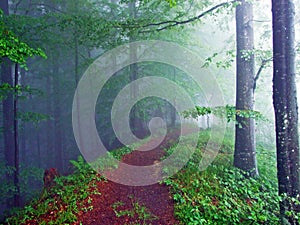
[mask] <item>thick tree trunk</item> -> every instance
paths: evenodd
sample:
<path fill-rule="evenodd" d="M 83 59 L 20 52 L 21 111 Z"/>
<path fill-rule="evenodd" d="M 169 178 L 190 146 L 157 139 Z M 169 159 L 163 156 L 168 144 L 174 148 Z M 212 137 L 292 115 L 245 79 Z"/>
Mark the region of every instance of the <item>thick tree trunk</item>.
<path fill-rule="evenodd" d="M 251 3 L 242 0 L 240 5 L 236 9 L 236 29 L 237 51 L 237 55 L 236 60 L 237 60 L 236 105 L 236 110 L 253 110 L 254 100 L 253 94 L 254 76 L 254 55 L 248 52 L 254 49 L 253 18 L 253 8 Z M 250 176 L 254 176 L 258 175 L 258 172 L 256 158 L 255 142 L 254 123 L 253 119 L 236 116 L 237 120 L 235 141 L 234 166 L 235 166 L 249 173 Z M 244 56 L 248 53 L 247 57 Z"/>
<path fill-rule="evenodd" d="M 273 32 L 273 64 L 274 68 L 273 75 L 273 100 L 275 113 L 276 131 L 277 163 L 278 174 L 279 194 L 286 194 L 290 197 L 298 197 L 300 188 L 299 177 L 299 155 L 298 126 L 297 99 L 295 80 L 295 52 L 294 43 L 295 39 L 294 22 L 294 6 L 292 0 L 272 0 Z M 288 218 L 285 214 L 286 210 L 296 210 L 292 204 L 289 204 L 289 201 L 283 201 L 281 204 L 281 215 L 287 218 L 291 224 L 298 224 L 296 220 L 292 216 Z"/>

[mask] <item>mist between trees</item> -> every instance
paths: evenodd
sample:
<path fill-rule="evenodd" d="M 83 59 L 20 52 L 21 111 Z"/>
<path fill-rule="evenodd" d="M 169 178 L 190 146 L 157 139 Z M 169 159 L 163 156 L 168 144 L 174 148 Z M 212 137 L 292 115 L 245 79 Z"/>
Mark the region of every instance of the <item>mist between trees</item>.
<path fill-rule="evenodd" d="M 226 125 L 234 142 L 233 165 L 247 173 L 245 179 L 259 176 L 259 154 L 268 154 L 277 160 L 278 192 L 289 196 L 280 203 L 281 219 L 292 224 L 299 223 L 294 215 L 286 214 L 287 211 L 299 212 L 299 205 L 290 202 L 289 198 L 299 199 L 299 158 L 297 96 L 298 78 L 300 69 L 299 14 L 300 4 L 299 0 L 248 1 L 242 0 L 225 1 L 209 0 L 202 1 L 114 0 L 48 0 L 1 0 L 0 28 L 1 34 L 0 44 L 1 82 L 0 90 L 1 108 L 1 133 L 0 137 L 1 175 L 4 182 L 1 186 L 1 211 L 22 206 L 43 189 L 43 179 L 44 169 L 56 168 L 60 174 L 68 174 L 73 171 L 69 162 L 81 155 L 73 134 L 72 121 L 72 106 L 75 91 L 83 75 L 92 63 L 106 52 L 126 43 L 144 40 L 157 40 L 177 43 L 193 52 L 203 59 L 201 67 L 209 69 L 223 93 L 225 111 L 232 116 Z M 136 80 L 146 77 L 163 77 L 184 89 L 198 108 L 191 109 L 190 116 L 195 118 L 181 120 L 182 112 L 175 111 L 180 98 L 170 90 L 172 97 L 169 101 L 155 96 L 150 96 L 139 101 L 133 106 L 129 114 L 129 123 L 133 134 L 142 139 L 150 135 L 149 123 L 153 117 L 161 117 L 165 122 L 167 130 L 172 130 L 184 121 L 208 131 L 214 125 L 214 118 L 218 116 L 210 112 L 212 96 L 207 96 L 192 77 L 184 71 L 175 66 L 160 62 L 141 62 L 131 64 L 114 73 L 99 92 L 95 110 L 95 119 L 98 133 L 106 149 L 111 150 L 123 146 L 116 134 L 110 121 L 116 116 L 111 113 L 114 101 L 122 89 Z M 137 96 L 145 86 L 133 86 L 129 98 Z M 130 57 L 138 59 L 138 49 L 128 49 Z M 117 65 L 119 58 L 115 57 L 112 61 Z M 89 132 L 81 134 L 88 137 Z"/>

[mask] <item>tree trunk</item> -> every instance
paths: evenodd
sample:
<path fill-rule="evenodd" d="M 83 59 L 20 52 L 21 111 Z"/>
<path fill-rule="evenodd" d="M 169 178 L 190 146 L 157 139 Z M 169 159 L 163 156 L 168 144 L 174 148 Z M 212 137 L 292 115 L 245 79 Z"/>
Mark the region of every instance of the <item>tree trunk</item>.
<path fill-rule="evenodd" d="M 130 120 L 132 129 L 134 134 L 139 136 L 140 131 L 141 129 L 141 125 L 139 121 L 138 115 L 138 108 L 134 106 L 132 109 L 131 113 L 131 117 Z M 134 63 L 129 66 L 130 79 L 130 83 L 134 81 L 138 78 L 138 65 L 135 63 Z M 133 19 L 136 18 L 136 1 L 130 1 L 128 7 L 129 5 L 129 8 L 130 14 Z M 136 99 L 138 92 L 138 86 L 134 84 L 131 89 L 131 98 Z M 130 54 L 131 60 L 136 61 L 137 59 L 137 54 L 136 49 L 132 48 L 130 48 Z M 135 37 L 130 35 L 129 40 L 131 42 L 135 41 Z"/>
<path fill-rule="evenodd" d="M 60 102 L 61 94 L 60 83 L 58 71 L 58 65 L 55 65 L 53 75 L 53 84 L 54 104 L 54 152 L 55 158 L 54 156 L 55 161 L 55 165 L 60 173 L 63 171 L 63 163 L 62 150 L 63 152 L 62 145 L 62 135 L 61 128 L 62 130 L 61 122 L 62 124 L 61 117 L 61 100 Z"/>
<path fill-rule="evenodd" d="M 19 207 L 20 205 L 20 192 L 19 173 L 19 142 L 18 138 L 19 134 L 19 130 L 17 114 L 18 110 L 18 91 L 19 90 L 15 89 L 13 106 L 14 118 L 14 165 L 15 170 L 14 173 L 14 184 L 16 191 L 14 197 L 14 205 L 15 207 Z M 15 68 L 14 87 L 16 88 L 19 84 L 19 73 L 18 64 L 15 64 Z"/>
<path fill-rule="evenodd" d="M 4 99 L 2 103 L 3 105 L 3 123 L 4 133 L 3 131 L 4 139 L 4 153 L 7 166 L 11 167 L 15 167 L 15 148 L 14 125 L 14 100 L 13 93 L 9 93 L 6 99 Z M 7 58 L 5 58 L 1 66 L 1 82 L 9 84 L 12 88 L 14 86 L 12 70 L 12 65 L 11 61 Z M 2 0 L 0 3 L 0 7 L 3 11 L 5 15 L 9 15 L 8 0 Z M 10 185 L 14 185 L 15 182 L 14 175 L 8 173 L 5 178 Z M 15 206 L 15 201 L 9 200 L 8 199 L 7 204 L 8 208 Z"/>
<path fill-rule="evenodd" d="M 37 156 L 39 160 L 38 161 L 38 168 L 44 168 L 41 166 L 45 165 L 43 163 L 43 159 L 41 151 L 41 146 L 40 141 L 41 143 L 40 138 L 41 132 L 39 128 L 37 128 L 35 129 L 36 133 L 36 144 L 37 152 Z"/>
<path fill-rule="evenodd" d="M 279 194 L 287 194 L 288 197 L 299 197 L 299 152 L 298 129 L 297 97 L 295 79 L 295 51 L 294 44 L 295 40 L 294 21 L 294 6 L 292 0 L 272 0 L 273 32 L 273 101 L 275 113 L 276 133 L 277 162 L 278 176 Z M 297 210 L 288 200 L 281 202 L 281 214 L 283 220 L 287 219 L 292 224 L 298 224 L 295 218 L 286 216 L 285 213 L 288 210 Z"/>
<path fill-rule="evenodd" d="M 52 116 L 53 114 L 53 95 L 52 88 L 53 86 L 52 77 L 48 75 L 47 78 L 46 88 L 47 92 L 46 97 L 47 95 L 46 104 L 47 113 Z M 48 119 L 46 123 L 47 123 L 46 130 L 46 151 L 48 152 L 52 152 L 54 151 L 53 146 L 53 135 L 54 131 L 53 126 L 53 120 L 49 119 Z M 51 164 L 53 162 L 53 158 L 55 157 L 48 157 L 48 160 L 44 162 L 46 163 L 45 168 L 48 168 Z"/>
<path fill-rule="evenodd" d="M 242 0 L 240 5 L 237 6 L 236 11 L 236 29 L 237 51 L 236 64 L 237 62 L 236 103 L 236 110 L 253 110 L 254 100 L 253 94 L 254 76 L 254 55 L 248 52 L 254 49 L 253 18 L 253 8 L 251 3 Z M 249 176 L 254 176 L 258 175 L 258 172 L 256 158 L 255 142 L 254 127 L 254 123 L 253 119 L 239 117 L 237 114 L 236 118 L 237 120 L 235 141 L 234 164 L 237 167 L 249 173 Z M 244 57 L 246 53 L 248 57 Z"/>
<path fill-rule="evenodd" d="M 9 93 L 7 97 L 3 100 L 2 105 L 3 103 L 3 122 L 4 148 L 4 152 L 6 164 L 6 166 L 10 167 L 14 167 L 15 165 L 15 158 L 14 151 L 15 147 L 14 134 L 14 114 L 13 110 L 14 108 L 14 104 L 13 93 Z M 13 82 L 11 66 L 11 62 L 7 59 L 5 59 L 1 67 L 1 79 L 2 83 L 7 83 L 12 86 L 13 86 Z M 12 174 L 8 173 L 7 172 L 6 178 L 7 182 L 11 185 L 13 185 L 14 184 L 14 180 Z M 7 202 L 7 207 L 9 208 L 13 206 L 13 202 L 9 199 Z"/>
<path fill-rule="evenodd" d="M 3 11 L 4 15 L 9 15 L 9 7 L 8 0 L 1 0 L 0 3 L 0 9 Z"/>
<path fill-rule="evenodd" d="M 175 128 L 176 124 L 176 113 L 177 115 L 176 108 L 176 96 L 174 96 L 173 103 L 173 107 L 171 107 L 171 127 L 174 128 Z M 173 81 L 176 82 L 176 69 L 174 66 L 173 71 Z"/>

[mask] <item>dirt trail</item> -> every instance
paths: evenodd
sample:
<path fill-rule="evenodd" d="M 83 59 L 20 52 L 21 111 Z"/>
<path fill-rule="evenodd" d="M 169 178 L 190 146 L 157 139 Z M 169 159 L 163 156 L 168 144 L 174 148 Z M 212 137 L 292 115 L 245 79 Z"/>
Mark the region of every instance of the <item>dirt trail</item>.
<path fill-rule="evenodd" d="M 93 210 L 78 215 L 79 221 L 73 224 L 79 225 L 80 221 L 85 225 L 112 225 L 135 224 L 169 225 L 180 224 L 174 217 L 174 203 L 170 193 L 169 187 L 163 184 L 156 184 L 145 186 L 128 186 L 109 181 L 102 181 L 97 183 L 98 189 L 101 194 L 92 196 L 92 200 Z M 153 150 L 147 151 L 135 151 L 123 157 L 122 162 L 133 165 L 139 166 L 154 165 L 165 153 L 163 149 L 167 147 L 172 143 L 176 142 L 178 136 L 178 132 L 173 132 L 172 134 L 167 136 L 161 145 Z M 119 214 L 126 210 L 133 212 L 134 216 L 124 215 L 117 217 L 112 207 L 118 203 L 123 204 L 114 208 Z M 147 213 L 137 213 L 138 209 L 135 212 L 134 208 L 138 205 L 139 210 L 144 206 L 147 208 Z M 114 173 L 115 176 L 125 176 L 122 172 L 122 165 Z M 140 147 L 143 148 L 153 144 L 151 141 Z M 184 133 L 189 133 L 193 131 L 186 129 Z M 148 214 L 152 215 L 150 219 L 146 219 Z"/>
<path fill-rule="evenodd" d="M 179 223 L 174 216 L 174 202 L 170 194 L 169 187 L 163 184 L 156 183 L 152 185 L 144 186 L 128 186 L 113 182 L 108 180 L 109 181 L 102 181 L 97 183 L 97 187 L 101 195 L 95 195 L 91 196 L 92 200 L 93 210 L 83 213 L 79 213 L 78 220 L 74 225 L 79 225 L 81 221 L 83 225 L 122 225 L 126 224 L 131 225 L 143 224 L 162 225 L 174 225 Z M 154 149 L 149 151 L 134 151 L 131 153 L 126 155 L 122 158 L 122 162 L 132 165 L 141 166 L 153 165 L 157 162 L 164 156 L 165 152 L 163 149 L 178 141 L 179 132 L 177 131 L 167 135 L 161 145 Z M 114 208 L 119 213 L 124 213 L 125 211 L 133 213 L 135 215 L 123 215 L 118 217 L 112 206 L 120 203 L 121 205 Z M 115 171 L 114 176 L 126 176 L 123 171 L 122 166 L 120 166 Z M 139 148 L 143 149 L 153 145 L 156 140 L 151 140 Z M 186 134 L 195 132 L 195 129 L 189 127 L 183 130 L 182 134 Z M 142 211 L 143 206 L 147 208 L 146 213 L 137 213 L 138 210 Z M 147 215 L 151 215 L 151 219 L 147 219 Z M 152 175 L 157 176 L 157 174 L 153 174 Z"/>

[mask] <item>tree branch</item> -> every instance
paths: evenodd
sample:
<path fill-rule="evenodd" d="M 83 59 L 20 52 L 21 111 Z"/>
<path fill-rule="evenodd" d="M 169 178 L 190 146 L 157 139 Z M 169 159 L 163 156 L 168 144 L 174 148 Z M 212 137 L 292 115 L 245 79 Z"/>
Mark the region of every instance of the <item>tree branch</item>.
<path fill-rule="evenodd" d="M 273 58 L 269 58 L 267 59 L 263 59 L 261 64 L 254 78 L 253 89 L 253 94 L 255 91 L 257 86 L 257 82 L 263 69 L 264 69 L 267 63 L 273 60 Z"/>
<path fill-rule="evenodd" d="M 142 28 L 165 25 L 166 26 L 161 27 L 156 29 L 156 31 L 160 31 L 179 25 L 187 24 L 188 23 L 198 20 L 207 14 L 208 14 L 220 8 L 225 6 L 229 6 L 231 4 L 242 1 L 240 0 L 232 0 L 232 1 L 220 3 L 221 4 L 216 5 L 209 9 L 194 17 L 190 18 L 186 20 L 181 21 L 173 20 L 165 21 L 157 23 L 152 23 L 142 26 Z M 146 32 L 150 32 L 152 30 L 144 30 L 146 31 L 142 31 L 142 33 Z"/>
<path fill-rule="evenodd" d="M 19 0 L 15 5 L 14 13 L 15 15 L 17 11 L 20 4 L 21 4 L 22 0 Z"/>
<path fill-rule="evenodd" d="M 32 0 L 29 0 L 28 7 L 25 12 L 25 15 L 28 15 L 31 9 Z"/>
<path fill-rule="evenodd" d="M 31 6 L 38 6 L 47 7 L 47 8 L 61 13 L 65 14 L 66 12 L 55 7 L 48 4 L 42 3 L 32 3 Z"/>

